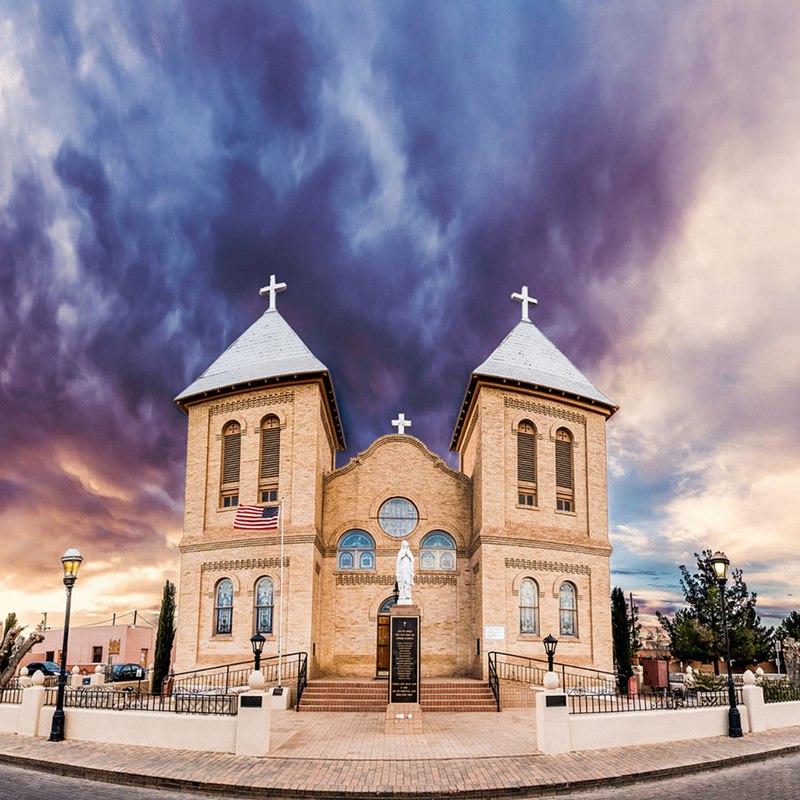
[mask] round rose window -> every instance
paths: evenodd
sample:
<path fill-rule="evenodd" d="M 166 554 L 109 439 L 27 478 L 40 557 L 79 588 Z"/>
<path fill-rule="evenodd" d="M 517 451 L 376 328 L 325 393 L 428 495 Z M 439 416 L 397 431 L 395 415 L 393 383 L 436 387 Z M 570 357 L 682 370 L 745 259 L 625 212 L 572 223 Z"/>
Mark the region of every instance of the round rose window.
<path fill-rule="evenodd" d="M 388 500 L 382 504 L 379 513 L 379 523 L 383 531 L 393 537 L 401 538 L 410 534 L 417 525 L 419 517 L 416 507 L 408 499 L 396 497 Z"/>

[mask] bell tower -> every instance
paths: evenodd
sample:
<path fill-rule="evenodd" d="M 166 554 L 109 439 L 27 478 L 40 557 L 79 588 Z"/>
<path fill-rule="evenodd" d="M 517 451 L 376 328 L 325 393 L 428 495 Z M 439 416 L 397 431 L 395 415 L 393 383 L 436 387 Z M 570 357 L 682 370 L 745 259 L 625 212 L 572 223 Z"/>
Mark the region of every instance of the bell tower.
<path fill-rule="evenodd" d="M 559 654 L 569 663 L 611 669 L 611 639 L 609 607 L 609 552 L 607 509 L 605 424 L 618 407 L 586 378 L 531 321 L 529 308 L 536 303 L 525 286 L 511 297 L 522 304 L 521 319 L 490 356 L 471 375 L 450 448 L 459 454 L 460 469 L 473 481 L 473 527 L 470 551 L 477 582 L 475 617 L 482 627 L 474 633 L 480 639 L 486 630 L 503 631 L 506 641 L 483 641 L 485 649 L 501 649 L 533 657 L 543 656 L 542 639 L 551 633 L 559 639 Z"/>

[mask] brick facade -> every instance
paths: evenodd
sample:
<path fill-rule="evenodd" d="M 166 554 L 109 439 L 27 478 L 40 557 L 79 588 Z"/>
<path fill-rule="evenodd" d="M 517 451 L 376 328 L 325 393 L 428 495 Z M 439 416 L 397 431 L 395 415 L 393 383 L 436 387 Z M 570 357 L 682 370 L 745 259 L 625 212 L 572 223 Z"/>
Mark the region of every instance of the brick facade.
<path fill-rule="evenodd" d="M 612 666 L 606 483 L 605 425 L 609 412 L 597 406 L 543 392 L 486 383 L 479 386 L 470 403 L 458 447 L 460 470 L 453 470 L 412 435 L 384 435 L 346 465 L 336 470 L 330 409 L 320 381 L 282 382 L 272 388 L 248 389 L 188 404 L 187 484 L 179 600 L 176 671 L 248 659 L 254 623 L 254 592 L 257 579 L 268 575 L 274 583 L 273 632 L 266 637 L 265 655 L 277 654 L 278 608 L 283 597 L 284 652 L 307 651 L 310 675 L 375 675 L 379 606 L 393 594 L 395 559 L 401 540 L 383 532 L 377 516 L 383 502 L 394 497 L 408 498 L 418 510 L 419 522 L 407 538 L 417 561 L 413 598 L 422 615 L 422 672 L 426 676 L 485 675 L 487 650 L 496 650 L 544 658 L 541 638 L 551 633 L 559 638 L 558 660 L 609 670 Z M 234 509 L 220 509 L 220 478 L 223 428 L 233 420 L 242 426 L 239 496 L 243 504 L 257 503 L 260 424 L 269 413 L 278 416 L 281 431 L 279 493 L 284 499 L 284 583 L 280 583 L 280 539 L 278 531 L 233 531 Z M 516 465 L 517 427 L 524 420 L 536 426 L 537 505 L 519 507 Z M 567 428 L 573 439 L 574 511 L 556 511 L 555 438 L 558 428 Z M 375 542 L 374 569 L 338 570 L 337 543 L 351 529 L 365 530 Z M 444 530 L 456 543 L 456 570 L 421 570 L 419 552 L 422 538 L 432 530 Z M 538 586 L 539 627 L 536 634 L 520 634 L 519 586 L 528 577 Z M 215 589 L 224 577 L 234 583 L 231 633 L 214 634 Z M 564 581 L 571 583 L 577 595 L 576 636 L 562 636 L 559 631 L 559 590 Z M 504 638 L 483 639 L 487 627 Z"/>

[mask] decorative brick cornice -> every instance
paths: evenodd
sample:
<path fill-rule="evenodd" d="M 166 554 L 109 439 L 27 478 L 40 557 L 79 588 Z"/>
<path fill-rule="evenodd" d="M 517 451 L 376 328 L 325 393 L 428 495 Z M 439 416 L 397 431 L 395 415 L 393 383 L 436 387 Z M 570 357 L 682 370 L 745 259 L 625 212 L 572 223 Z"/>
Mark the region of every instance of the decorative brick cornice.
<path fill-rule="evenodd" d="M 594 555 L 605 557 L 609 557 L 612 551 L 611 547 L 606 545 L 591 546 L 568 542 L 558 542 L 520 539 L 512 537 L 481 535 L 474 539 L 469 549 L 468 554 L 470 558 L 483 545 L 513 546 L 523 548 L 537 549 Z"/>
<path fill-rule="evenodd" d="M 457 578 L 457 574 L 416 574 L 414 582 L 415 584 L 426 585 L 451 585 L 455 586 L 458 582 Z"/>
<path fill-rule="evenodd" d="M 287 390 L 278 393 L 262 394 L 245 398 L 223 402 L 213 406 L 209 410 L 209 415 L 213 416 L 221 414 L 225 414 L 244 409 L 257 408 L 263 406 L 294 402 L 294 394 L 293 390 Z"/>
<path fill-rule="evenodd" d="M 563 419 L 584 425 L 586 424 L 586 417 L 582 414 L 558 407 L 551 406 L 543 403 L 528 401 L 512 397 L 504 397 L 504 407 L 517 409 L 559 418 Z"/>
<path fill-rule="evenodd" d="M 204 562 L 201 566 L 201 572 L 210 571 L 224 571 L 248 569 L 267 569 L 280 567 L 280 558 L 268 558 L 262 559 L 227 560 L 210 562 Z M 284 567 L 290 566 L 290 558 L 285 556 L 283 560 Z"/>
<path fill-rule="evenodd" d="M 588 565 L 579 565 L 562 562 L 554 562 L 514 558 L 505 558 L 505 568 L 520 570 L 547 571 L 559 573 L 566 573 L 590 575 L 591 571 Z"/>
<path fill-rule="evenodd" d="M 395 575 L 379 575 L 374 573 L 364 572 L 340 573 L 336 574 L 336 585 L 346 586 L 367 585 L 378 585 L 393 586 L 395 582 Z M 414 585 L 457 585 L 457 574 L 438 574 L 424 575 L 416 574 L 414 580 Z"/>
<path fill-rule="evenodd" d="M 280 546 L 280 536 L 272 536 L 270 537 L 258 537 L 243 539 L 235 539 L 219 541 L 203 542 L 182 545 L 178 546 L 182 553 L 200 552 L 234 548 L 247 548 Z M 286 546 L 297 544 L 316 544 L 317 538 L 315 534 L 304 534 L 300 535 L 285 536 L 284 540 Z"/>

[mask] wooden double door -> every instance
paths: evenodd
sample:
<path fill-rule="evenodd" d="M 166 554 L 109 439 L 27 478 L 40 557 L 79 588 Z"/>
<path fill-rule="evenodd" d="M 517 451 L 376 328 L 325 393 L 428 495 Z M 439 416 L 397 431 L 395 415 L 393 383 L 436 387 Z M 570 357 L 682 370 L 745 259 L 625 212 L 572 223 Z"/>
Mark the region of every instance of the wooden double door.
<path fill-rule="evenodd" d="M 377 643 L 376 666 L 376 675 L 379 677 L 387 677 L 388 675 L 390 660 L 390 618 L 388 614 L 379 614 L 377 620 Z"/>

